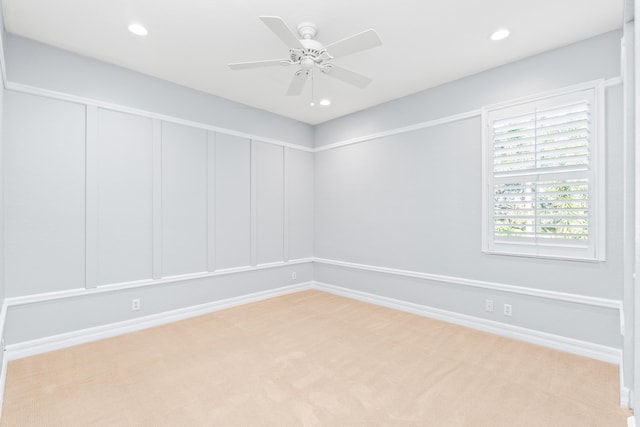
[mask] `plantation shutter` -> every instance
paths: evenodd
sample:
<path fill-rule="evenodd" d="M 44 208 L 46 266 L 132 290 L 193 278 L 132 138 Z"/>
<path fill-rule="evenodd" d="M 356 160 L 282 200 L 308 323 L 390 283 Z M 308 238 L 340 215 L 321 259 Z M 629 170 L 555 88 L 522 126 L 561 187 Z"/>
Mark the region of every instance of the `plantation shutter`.
<path fill-rule="evenodd" d="M 585 259 L 596 259 L 596 205 L 598 196 L 595 191 L 596 165 L 594 157 L 600 154 L 597 145 L 597 110 L 594 105 L 595 89 L 579 91 L 485 111 L 485 182 L 488 186 L 486 218 L 488 222 L 485 249 L 489 252 L 524 255 Z"/>
<path fill-rule="evenodd" d="M 546 109 L 536 109 L 529 115 L 503 119 L 493 123 L 493 169 L 495 177 L 534 173 L 540 170 L 546 172 L 552 171 L 585 170 L 589 168 L 589 104 L 584 100 L 575 104 Z"/>

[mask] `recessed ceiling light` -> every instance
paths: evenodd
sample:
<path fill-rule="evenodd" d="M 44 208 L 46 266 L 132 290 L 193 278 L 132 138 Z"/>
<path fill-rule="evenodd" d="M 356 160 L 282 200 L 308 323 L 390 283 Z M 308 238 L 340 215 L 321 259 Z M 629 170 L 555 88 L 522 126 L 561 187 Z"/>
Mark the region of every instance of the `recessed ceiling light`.
<path fill-rule="evenodd" d="M 491 34 L 490 39 L 494 41 L 497 41 L 502 40 L 506 38 L 510 35 L 510 31 L 507 29 L 500 29 Z"/>
<path fill-rule="evenodd" d="M 325 99 L 320 100 L 320 102 L 319 102 L 321 106 L 325 106 L 325 107 L 330 105 L 331 103 L 332 102 L 328 99 L 324 98 Z"/>
<path fill-rule="evenodd" d="M 149 33 L 146 27 L 139 23 L 131 23 L 128 27 L 129 31 L 134 34 L 140 36 L 145 36 Z"/>
<path fill-rule="evenodd" d="M 315 102 L 311 101 L 310 103 L 310 107 L 315 107 Z"/>

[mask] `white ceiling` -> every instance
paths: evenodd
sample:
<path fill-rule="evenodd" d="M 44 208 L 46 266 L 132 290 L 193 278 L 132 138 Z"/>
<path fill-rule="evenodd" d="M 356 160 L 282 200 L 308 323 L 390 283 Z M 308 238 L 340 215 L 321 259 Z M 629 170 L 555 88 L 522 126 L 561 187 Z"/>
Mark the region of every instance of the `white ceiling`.
<path fill-rule="evenodd" d="M 2 0 L 7 31 L 170 81 L 312 124 L 316 124 L 528 56 L 622 27 L 623 0 L 396 0 L 392 1 L 346 0 Z M 331 107 L 310 107 L 311 93 L 309 83 L 300 97 L 285 97 L 285 93 L 295 69 L 288 67 L 233 71 L 225 65 L 232 62 L 287 58 L 288 48 L 257 18 L 262 15 L 281 16 L 293 30 L 303 21 L 314 22 L 319 28 L 318 41 L 327 44 L 373 27 L 382 39 L 383 46 L 334 60 L 336 64 L 372 77 L 374 82 L 364 89 L 357 89 L 322 74 L 314 79 L 316 98 L 331 98 Z M 127 27 L 134 20 L 148 26 L 149 35 L 143 39 L 128 32 Z M 489 41 L 489 35 L 501 26 L 511 29 L 511 38 L 498 42 Z"/>

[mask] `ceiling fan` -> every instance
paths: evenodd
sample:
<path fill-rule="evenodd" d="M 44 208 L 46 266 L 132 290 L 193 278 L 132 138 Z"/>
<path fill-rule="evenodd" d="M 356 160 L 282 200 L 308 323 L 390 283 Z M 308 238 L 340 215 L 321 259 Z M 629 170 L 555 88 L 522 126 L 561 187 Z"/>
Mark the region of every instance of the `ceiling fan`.
<path fill-rule="evenodd" d="M 314 24 L 306 22 L 297 26 L 299 37 L 288 27 L 282 18 L 275 16 L 261 16 L 260 18 L 289 48 L 289 58 L 227 64 L 231 69 L 237 70 L 275 66 L 283 66 L 296 65 L 300 67 L 296 72 L 286 93 L 287 96 L 295 96 L 301 93 L 308 78 L 315 68 L 327 75 L 360 88 L 366 87 L 372 80 L 366 76 L 336 65 L 331 61 L 336 58 L 379 46 L 382 43 L 375 30 L 370 29 L 324 46 L 319 41 L 315 40 L 318 30 Z"/>

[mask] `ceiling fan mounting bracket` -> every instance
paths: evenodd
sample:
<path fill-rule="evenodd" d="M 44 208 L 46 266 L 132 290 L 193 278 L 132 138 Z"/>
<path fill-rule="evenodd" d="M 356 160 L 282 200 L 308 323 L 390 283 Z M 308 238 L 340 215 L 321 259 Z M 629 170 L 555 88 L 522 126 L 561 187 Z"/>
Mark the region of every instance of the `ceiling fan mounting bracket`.
<path fill-rule="evenodd" d="M 314 39 L 318 33 L 318 29 L 316 25 L 312 23 L 306 22 L 302 22 L 304 23 L 299 24 L 297 28 L 299 34 L 302 40 L 307 40 Z"/>

